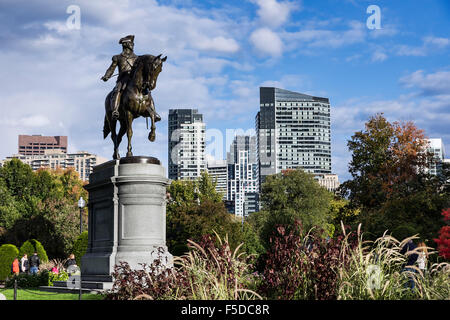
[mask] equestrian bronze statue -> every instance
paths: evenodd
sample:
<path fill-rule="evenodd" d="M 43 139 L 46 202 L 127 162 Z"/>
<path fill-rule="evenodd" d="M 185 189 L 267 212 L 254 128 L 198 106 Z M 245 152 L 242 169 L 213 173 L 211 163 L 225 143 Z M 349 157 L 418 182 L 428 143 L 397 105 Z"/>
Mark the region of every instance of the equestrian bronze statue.
<path fill-rule="evenodd" d="M 166 61 L 167 57 L 161 58 L 161 54 L 157 56 L 146 54 L 147 55 L 136 56 L 133 51 L 134 43 L 134 36 L 131 35 L 120 39 L 119 44 L 123 45 L 123 50 L 121 54 L 113 56 L 111 65 L 101 79 L 106 81 L 113 76 L 114 71 L 118 66 L 119 72 L 115 88 L 108 94 L 105 100 L 105 112 L 103 132 L 105 139 L 111 132 L 111 138 L 114 144 L 114 148 L 113 159 L 120 159 L 119 146 L 122 140 L 123 135 L 127 133 L 128 142 L 127 157 L 133 156 L 132 151 L 131 141 L 133 133 L 132 128 L 132 123 L 134 119 L 142 116 L 151 119 L 151 129 L 148 138 L 152 143 L 155 139 L 155 132 L 156 128 L 155 123 L 161 120 L 160 116 L 156 112 L 153 99 L 151 95 L 151 90 L 155 89 L 158 76 L 162 69 L 163 62 Z M 116 133 L 117 120 L 120 124 L 120 128 L 118 133 Z"/>

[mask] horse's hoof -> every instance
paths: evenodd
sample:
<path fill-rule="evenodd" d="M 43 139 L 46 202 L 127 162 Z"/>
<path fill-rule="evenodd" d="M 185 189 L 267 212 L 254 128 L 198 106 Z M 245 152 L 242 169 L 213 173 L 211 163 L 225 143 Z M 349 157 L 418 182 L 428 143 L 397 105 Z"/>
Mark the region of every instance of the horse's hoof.
<path fill-rule="evenodd" d="M 120 155 L 118 154 L 113 154 L 113 159 L 115 160 L 119 160 L 120 159 Z"/>
<path fill-rule="evenodd" d="M 155 133 L 154 132 L 150 132 L 148 137 L 149 141 L 154 142 L 155 140 Z"/>
<path fill-rule="evenodd" d="M 132 157 L 133 156 L 132 152 L 127 152 L 126 156 L 128 157 Z"/>

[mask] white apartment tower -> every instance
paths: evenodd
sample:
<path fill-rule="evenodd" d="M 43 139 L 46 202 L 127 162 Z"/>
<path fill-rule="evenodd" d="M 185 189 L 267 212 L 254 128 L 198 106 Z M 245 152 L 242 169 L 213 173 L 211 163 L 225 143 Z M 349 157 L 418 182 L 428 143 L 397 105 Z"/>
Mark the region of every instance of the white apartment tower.
<path fill-rule="evenodd" d="M 216 191 L 223 195 L 223 200 L 227 200 L 228 188 L 228 166 L 226 160 L 208 160 L 207 163 L 207 170 L 212 179 L 216 184 Z"/>
<path fill-rule="evenodd" d="M 433 154 L 434 156 L 433 162 L 429 165 L 428 169 L 430 174 L 435 175 L 436 175 L 440 174 L 442 169 L 442 165 L 445 161 L 445 150 L 443 142 L 441 138 L 437 138 L 433 139 L 427 139 L 428 143 L 428 146 L 427 151 Z"/>
<path fill-rule="evenodd" d="M 264 182 L 266 176 L 279 173 L 283 170 L 301 168 L 306 172 L 316 175 L 331 174 L 331 138 L 330 103 L 328 98 L 317 97 L 272 87 L 260 87 L 260 110 L 256 117 L 257 151 L 260 184 Z"/>
<path fill-rule="evenodd" d="M 187 179 L 191 180 L 199 178 L 202 171 L 206 170 L 205 152 L 206 128 L 202 115 L 195 109 L 169 109 L 169 124 L 168 129 L 169 145 L 168 152 L 169 174 L 169 179 L 175 180 L 182 179 Z"/>

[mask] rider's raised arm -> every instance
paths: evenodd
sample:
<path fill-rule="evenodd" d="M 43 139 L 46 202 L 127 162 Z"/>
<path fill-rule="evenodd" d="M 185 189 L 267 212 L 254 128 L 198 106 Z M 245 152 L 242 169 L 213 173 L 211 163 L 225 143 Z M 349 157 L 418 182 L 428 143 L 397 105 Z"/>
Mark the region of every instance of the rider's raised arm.
<path fill-rule="evenodd" d="M 103 78 L 107 80 L 108 79 L 112 76 L 118 64 L 118 60 L 117 56 L 113 56 L 112 58 L 112 62 L 110 66 L 107 70 L 105 74 L 102 79 L 104 79 Z"/>

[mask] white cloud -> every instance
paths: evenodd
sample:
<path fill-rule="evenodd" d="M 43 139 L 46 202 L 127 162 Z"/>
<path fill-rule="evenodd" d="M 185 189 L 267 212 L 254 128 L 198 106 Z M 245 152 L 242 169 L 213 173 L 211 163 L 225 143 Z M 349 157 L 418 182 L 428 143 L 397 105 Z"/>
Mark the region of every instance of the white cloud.
<path fill-rule="evenodd" d="M 253 45 L 258 52 L 264 54 L 269 55 L 273 57 L 277 57 L 282 55 L 283 49 L 283 42 L 277 34 L 271 30 L 267 28 L 261 28 L 254 31 L 250 36 L 250 40 Z"/>
<path fill-rule="evenodd" d="M 293 4 L 289 2 L 278 2 L 275 0 L 253 0 L 259 7 L 257 13 L 261 21 L 262 25 L 272 28 L 276 28 L 279 27 L 288 21 L 291 10 L 295 8 Z"/>
<path fill-rule="evenodd" d="M 239 46 L 238 44 L 234 39 L 230 38 L 225 38 L 221 36 L 218 37 L 201 39 L 195 44 L 197 48 L 201 49 L 202 50 L 209 50 L 223 52 L 233 53 L 239 50 Z"/>
<path fill-rule="evenodd" d="M 387 54 L 381 51 L 375 51 L 372 56 L 372 61 L 375 62 L 381 62 L 385 61 L 388 57 Z"/>
<path fill-rule="evenodd" d="M 442 50 L 449 46 L 450 42 L 450 39 L 446 38 L 442 38 L 429 36 L 422 39 L 422 46 L 398 45 L 396 48 L 396 54 L 400 56 L 427 56 L 437 51 Z"/>
<path fill-rule="evenodd" d="M 410 88 L 419 89 L 422 94 L 450 94 L 450 71 L 438 71 L 434 73 L 425 74 L 424 70 L 419 70 L 401 78 L 400 81 L 405 87 Z"/>
<path fill-rule="evenodd" d="M 344 30 L 309 29 L 306 29 L 294 32 L 285 32 L 282 34 L 287 43 L 292 44 L 292 48 L 300 47 L 319 48 L 337 48 L 357 43 L 361 43 L 365 41 L 366 33 L 366 29 L 363 23 L 355 21 L 351 21 L 348 25 L 348 28 Z"/>

